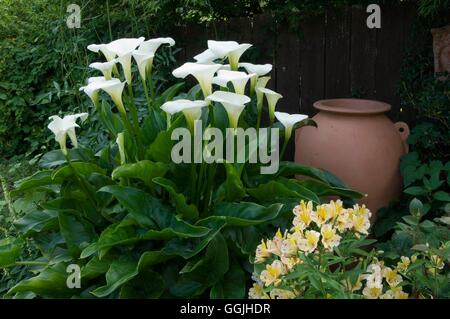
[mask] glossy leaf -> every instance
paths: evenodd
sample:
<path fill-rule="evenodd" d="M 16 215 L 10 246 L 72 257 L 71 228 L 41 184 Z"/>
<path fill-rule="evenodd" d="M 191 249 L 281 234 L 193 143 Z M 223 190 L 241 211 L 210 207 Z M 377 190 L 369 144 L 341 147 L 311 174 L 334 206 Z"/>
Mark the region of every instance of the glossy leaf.
<path fill-rule="evenodd" d="M 11 237 L 0 240 L 0 268 L 12 266 L 20 255 L 22 251 L 22 241 L 18 239 Z"/>
<path fill-rule="evenodd" d="M 196 206 L 192 204 L 187 204 L 187 201 L 184 195 L 176 191 L 176 186 L 171 180 L 163 178 L 156 178 L 152 181 L 165 189 L 169 193 L 171 200 L 174 204 L 176 209 L 176 212 L 183 217 L 190 220 L 194 220 L 198 219 L 199 213 Z"/>
<path fill-rule="evenodd" d="M 245 226 L 256 225 L 277 218 L 278 215 L 282 207 L 282 204 L 274 204 L 267 207 L 263 206 L 253 203 L 249 202 L 233 203 L 224 202 L 217 205 L 215 209 L 211 218 L 213 218 L 216 216 L 224 217 L 228 225 Z"/>
<path fill-rule="evenodd" d="M 202 237 L 208 233 L 209 229 L 204 227 L 192 225 L 177 218 L 168 206 L 164 205 L 161 201 L 142 191 L 136 188 L 121 186 L 106 186 L 99 191 L 108 192 L 118 199 L 121 204 L 126 207 L 131 215 L 141 226 L 153 229 L 147 233 L 147 239 L 159 239 L 155 236 L 161 235 L 161 239 L 167 239 L 175 236 L 186 237 Z M 171 233 L 173 236 L 169 236 Z"/>
<path fill-rule="evenodd" d="M 127 178 L 133 178 L 141 180 L 149 187 L 154 187 L 153 178 L 159 177 L 163 177 L 169 169 L 168 165 L 163 163 L 157 162 L 156 163 L 148 160 L 144 160 L 136 163 L 125 164 L 116 168 L 112 173 L 112 179 Z"/>

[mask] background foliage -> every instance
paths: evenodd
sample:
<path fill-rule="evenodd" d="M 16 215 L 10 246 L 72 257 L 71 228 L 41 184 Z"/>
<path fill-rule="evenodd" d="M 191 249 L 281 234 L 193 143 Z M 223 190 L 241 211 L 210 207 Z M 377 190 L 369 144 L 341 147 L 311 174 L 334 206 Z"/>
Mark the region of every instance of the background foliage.
<path fill-rule="evenodd" d="M 174 26 L 191 22 L 212 23 L 219 20 L 262 13 L 268 13 L 272 15 L 276 24 L 287 22 L 292 26 L 298 25 L 299 20 L 305 17 L 323 12 L 326 6 L 336 6 L 373 3 L 387 3 L 392 1 L 340 0 L 327 1 L 299 0 L 274 1 L 270 0 L 242 0 L 230 1 L 208 0 L 186 0 L 178 1 L 170 0 L 122 1 L 118 0 L 100 1 L 83 0 L 77 1 L 82 11 L 82 29 L 70 29 L 66 27 L 67 5 L 73 2 L 64 0 L 53 2 L 42 0 L 0 0 L 0 73 L 5 75 L 0 81 L 0 111 L 3 116 L 0 119 L 0 156 L 9 158 L 15 155 L 27 153 L 38 153 L 41 147 L 48 148 L 51 139 L 46 132 L 44 124 L 49 115 L 68 110 L 78 111 L 87 109 L 86 101 L 78 90 L 90 71 L 87 67 L 82 67 L 92 54 L 86 50 L 86 46 L 91 43 L 109 42 L 111 39 L 139 34 L 148 37 L 154 35 L 167 35 Z M 413 104 L 419 112 L 425 101 L 436 114 L 442 101 L 448 103 L 448 96 L 438 96 L 442 86 L 448 91 L 448 84 L 437 83 L 430 77 L 424 85 L 419 80 L 426 75 L 416 71 L 418 63 L 408 64 L 407 69 L 412 69 L 408 78 L 405 78 L 404 103 Z M 429 23 L 436 23 L 436 16 L 450 7 L 449 0 L 419 0 L 418 5 L 418 12 Z M 421 56 L 427 67 L 430 63 L 429 36 L 427 28 L 419 28 L 422 33 L 416 45 L 427 54 Z M 435 100 L 429 101 L 429 91 L 434 91 Z M 171 64 L 175 60 L 167 59 L 167 70 L 171 69 Z M 406 92 L 415 92 L 413 97 L 408 96 Z M 417 90 L 418 86 L 425 89 Z"/>

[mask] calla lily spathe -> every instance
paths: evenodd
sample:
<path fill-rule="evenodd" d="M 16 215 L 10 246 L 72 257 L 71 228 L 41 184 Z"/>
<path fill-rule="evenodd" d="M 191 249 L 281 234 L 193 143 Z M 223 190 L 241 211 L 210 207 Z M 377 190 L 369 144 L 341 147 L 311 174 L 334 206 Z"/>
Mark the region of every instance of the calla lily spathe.
<path fill-rule="evenodd" d="M 270 64 L 261 64 L 243 63 L 239 63 L 239 67 L 241 67 L 245 68 L 248 73 L 253 73 L 257 75 L 258 77 L 263 76 L 271 72 L 272 70 L 272 65 Z"/>
<path fill-rule="evenodd" d="M 252 96 L 254 93 L 258 79 L 263 76 L 271 72 L 272 70 L 272 65 L 270 64 L 261 64 L 243 63 L 239 63 L 239 67 L 243 67 L 249 73 L 255 75 L 251 78 L 251 82 L 250 91 Z M 265 88 L 265 83 L 264 86 Z"/>
<path fill-rule="evenodd" d="M 179 99 L 181 100 L 176 100 L 167 102 L 162 105 L 161 109 L 167 113 L 167 114 L 172 115 L 179 112 L 183 112 L 187 123 L 191 131 L 195 130 L 194 129 L 194 125 L 195 121 L 199 119 L 201 115 L 202 108 L 208 105 L 208 103 L 202 100 L 197 100 L 193 101 L 184 99 Z"/>
<path fill-rule="evenodd" d="M 282 99 L 282 95 L 274 91 L 267 88 L 259 87 L 256 90 L 256 91 L 264 94 L 267 100 L 268 104 L 269 114 L 270 123 L 272 126 L 274 119 L 274 114 L 277 102 L 281 97 Z"/>
<path fill-rule="evenodd" d="M 251 100 L 248 96 L 229 92 L 221 91 L 215 91 L 213 94 L 207 97 L 207 100 L 216 102 L 221 103 L 224 107 L 228 115 L 229 121 L 231 127 L 236 129 L 238 124 L 239 118 L 241 114 L 245 107 L 245 104 L 249 103 Z"/>
<path fill-rule="evenodd" d="M 238 94 L 245 95 L 245 88 L 248 81 L 254 74 L 246 74 L 245 72 L 233 71 L 223 70 L 219 70 L 217 76 L 213 78 L 213 83 L 221 86 L 222 87 L 227 87 L 228 82 L 232 82 L 235 92 Z"/>
<path fill-rule="evenodd" d="M 148 53 L 155 53 L 162 44 L 167 44 L 172 47 L 175 43 L 174 39 L 170 37 L 160 37 L 162 38 L 158 38 L 150 39 L 141 43 L 139 47 L 139 51 L 140 51 Z"/>
<path fill-rule="evenodd" d="M 197 63 L 208 64 L 212 64 L 215 59 L 221 58 L 215 54 L 214 53 L 214 52 L 209 49 L 206 49 L 206 50 L 199 54 L 193 57 L 197 61 Z"/>
<path fill-rule="evenodd" d="M 153 66 L 154 53 L 152 52 L 147 52 L 139 50 L 135 50 L 132 54 L 137 64 L 140 76 L 145 82 L 147 74 L 147 73 L 151 72 L 152 64 Z"/>
<path fill-rule="evenodd" d="M 147 73 L 151 73 L 152 68 L 153 64 L 154 55 L 161 45 L 166 44 L 172 46 L 176 43 L 171 37 L 167 37 L 165 38 L 156 38 L 152 39 L 142 42 L 137 50 L 133 51 L 133 56 L 138 66 L 139 72 L 141 77 L 145 82 Z"/>
<path fill-rule="evenodd" d="M 115 40 L 106 45 L 106 48 L 111 52 L 115 53 L 118 57 L 125 55 L 134 51 L 137 47 L 143 43 L 145 39 L 144 37 L 139 37 L 141 38 L 123 38 Z"/>
<path fill-rule="evenodd" d="M 77 139 L 76 137 L 75 128 L 80 126 L 76 122 L 79 117 L 83 123 L 87 119 L 88 115 L 87 113 L 80 113 L 78 114 L 68 115 L 63 118 L 56 115 L 48 118 L 52 121 L 48 124 L 48 128 L 52 131 L 55 136 L 55 140 L 59 143 L 62 151 L 67 156 L 66 138 L 68 134 L 74 147 L 78 147 Z"/>
<path fill-rule="evenodd" d="M 240 58 L 243 53 L 253 45 L 247 43 L 241 44 L 235 41 L 222 41 L 208 40 L 208 48 L 216 55 L 221 58 L 228 57 L 229 65 L 230 63 L 231 70 L 237 70 L 238 68 Z"/>
<path fill-rule="evenodd" d="M 187 62 L 172 72 L 173 76 L 180 78 L 184 78 L 190 75 L 194 76 L 198 82 L 200 86 L 205 97 L 209 96 L 212 92 L 212 81 L 214 74 L 218 71 L 221 66 L 220 64 L 203 64 L 197 63 Z"/>
<path fill-rule="evenodd" d="M 107 44 L 90 44 L 92 45 L 88 45 L 87 49 L 93 52 L 97 53 L 100 51 L 104 56 L 108 62 L 114 60 L 117 54 L 111 51 L 107 48 Z"/>
<path fill-rule="evenodd" d="M 131 65 L 131 61 L 132 53 L 144 40 L 144 36 L 139 38 L 124 38 L 116 40 L 111 42 L 106 46 L 107 50 L 116 54 L 117 56 L 116 61 L 120 63 L 122 67 L 126 81 L 130 86 L 132 82 Z"/>
<path fill-rule="evenodd" d="M 123 165 L 126 163 L 126 159 L 125 144 L 124 146 L 125 142 L 124 133 L 122 132 L 117 134 L 116 142 L 118 146 L 120 158 L 120 162 L 122 166 Z"/>
<path fill-rule="evenodd" d="M 98 107 L 98 92 L 100 89 L 100 84 L 98 83 L 103 82 L 107 80 L 102 76 L 98 76 L 100 77 L 92 77 L 88 78 L 88 85 L 82 87 L 78 90 L 82 91 L 89 96 L 93 103 L 95 107 Z M 121 82 L 118 80 L 117 80 L 117 81 Z"/>
<path fill-rule="evenodd" d="M 89 67 L 92 68 L 96 69 L 102 72 L 103 75 L 106 80 L 110 80 L 112 77 L 112 70 L 115 64 L 115 60 L 110 60 L 112 61 L 104 62 L 95 62 L 90 64 Z"/>
<path fill-rule="evenodd" d="M 120 80 L 113 78 L 114 79 L 97 82 L 93 82 L 97 84 L 98 88 L 104 90 L 111 98 L 114 103 L 117 107 L 119 111 L 122 115 L 126 116 L 126 113 L 124 105 L 122 99 L 122 95 L 125 84 L 125 82 L 121 82 Z"/>
<path fill-rule="evenodd" d="M 282 123 L 285 128 L 285 139 L 289 140 L 292 134 L 292 132 L 294 125 L 308 118 L 308 116 L 303 114 L 291 114 L 283 112 L 274 112 L 275 116 L 280 123 Z"/>

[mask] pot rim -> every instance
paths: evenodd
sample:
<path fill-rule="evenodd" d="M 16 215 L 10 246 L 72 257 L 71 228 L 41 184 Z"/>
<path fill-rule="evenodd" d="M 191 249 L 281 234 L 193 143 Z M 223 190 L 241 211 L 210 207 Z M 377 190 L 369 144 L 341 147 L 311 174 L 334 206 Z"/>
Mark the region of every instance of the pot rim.
<path fill-rule="evenodd" d="M 318 110 L 327 112 L 345 114 L 354 114 L 358 115 L 371 114 L 378 114 L 387 112 L 391 109 L 391 105 L 386 103 L 374 100 L 363 99 L 347 98 L 339 98 L 335 99 L 328 99 L 316 101 L 313 105 Z"/>

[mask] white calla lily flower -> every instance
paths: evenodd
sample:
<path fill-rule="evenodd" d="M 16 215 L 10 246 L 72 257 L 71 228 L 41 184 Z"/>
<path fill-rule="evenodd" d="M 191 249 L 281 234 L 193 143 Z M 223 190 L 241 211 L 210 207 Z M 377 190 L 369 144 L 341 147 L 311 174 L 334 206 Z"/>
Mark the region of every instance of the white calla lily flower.
<path fill-rule="evenodd" d="M 132 81 L 131 64 L 132 52 L 145 40 L 144 36 L 139 38 L 124 38 L 113 41 L 106 45 L 107 50 L 116 54 L 118 58 L 114 59 L 121 64 L 127 84 L 131 85 Z"/>
<path fill-rule="evenodd" d="M 265 96 L 267 100 L 268 104 L 269 114 L 270 123 L 272 126 L 274 119 L 274 115 L 275 109 L 279 99 L 283 97 L 282 95 L 274 91 L 267 88 L 259 87 L 256 90 L 263 93 Z"/>
<path fill-rule="evenodd" d="M 123 55 L 116 58 L 115 61 L 116 61 L 121 64 L 124 74 L 126 82 L 129 85 L 131 85 L 132 81 L 132 69 L 131 71 L 132 63 L 132 52 L 130 52 L 128 53 Z"/>
<path fill-rule="evenodd" d="M 92 101 L 95 107 L 98 108 L 99 102 L 98 96 L 98 92 L 100 89 L 99 83 L 102 82 L 106 81 L 105 77 L 101 76 L 99 77 L 92 77 L 88 78 L 87 83 L 88 81 L 88 85 L 82 87 L 81 86 L 79 90 L 84 92 Z"/>
<path fill-rule="evenodd" d="M 194 76 L 200 85 L 200 86 L 205 97 L 209 96 L 212 91 L 212 81 L 214 74 L 218 71 L 221 66 L 220 64 L 203 64 L 197 63 L 187 62 L 172 72 L 173 76 L 180 78 L 184 78 L 190 75 Z"/>
<path fill-rule="evenodd" d="M 213 83 L 219 85 L 223 87 L 227 87 L 228 82 L 232 82 L 235 92 L 238 94 L 245 95 L 245 88 L 247 83 L 249 79 L 253 77 L 253 74 L 246 74 L 245 72 L 233 71 L 223 70 L 219 70 L 217 76 L 213 78 Z"/>
<path fill-rule="evenodd" d="M 120 164 L 123 165 L 126 163 L 126 159 L 125 146 L 125 142 L 124 133 L 122 132 L 117 134 L 116 142 L 118 146 L 120 159 Z"/>
<path fill-rule="evenodd" d="M 87 49 L 93 52 L 97 53 L 100 51 L 104 56 L 108 62 L 113 60 L 116 56 L 116 53 L 115 53 L 111 51 L 107 48 L 107 44 L 90 44 L 92 45 L 88 45 Z"/>
<path fill-rule="evenodd" d="M 221 66 L 219 70 L 224 70 L 231 71 L 231 68 L 229 64 L 225 64 Z"/>
<path fill-rule="evenodd" d="M 132 54 L 137 64 L 139 72 L 140 75 L 144 82 L 146 79 L 147 73 L 151 72 L 152 66 L 153 66 L 154 52 L 147 52 L 139 50 L 135 50 Z"/>
<path fill-rule="evenodd" d="M 95 62 L 90 64 L 89 67 L 92 68 L 96 69 L 102 72 L 103 75 L 106 80 L 110 80 L 112 77 L 112 70 L 115 64 L 115 60 L 111 60 L 111 61 L 100 63 L 102 62 Z"/>
<path fill-rule="evenodd" d="M 239 63 L 239 67 L 241 67 L 245 68 L 248 73 L 253 73 L 257 75 L 258 77 L 263 76 L 271 72 L 272 70 L 272 65 L 270 64 L 261 64 L 243 63 Z"/>
<path fill-rule="evenodd" d="M 184 115 L 189 128 L 192 131 L 194 131 L 194 127 L 195 121 L 199 119 L 201 115 L 202 108 L 207 106 L 209 104 L 202 100 L 197 100 L 193 101 L 184 99 L 179 99 L 181 100 L 176 100 L 167 102 L 162 105 L 161 109 L 170 115 L 174 115 L 174 114 L 182 111 Z"/>
<path fill-rule="evenodd" d="M 216 102 L 221 103 L 224 107 L 228 115 L 229 121 L 232 128 L 236 129 L 238 124 L 239 118 L 241 114 L 245 107 L 245 104 L 249 103 L 251 100 L 248 96 L 229 92 L 221 91 L 216 91 L 211 95 L 206 98 L 207 100 Z"/>
<path fill-rule="evenodd" d="M 227 57 L 232 70 L 237 70 L 238 68 L 240 58 L 243 53 L 253 45 L 245 43 L 244 44 L 240 44 L 235 41 L 222 41 L 208 40 L 208 48 L 216 55 L 222 58 L 226 56 Z"/>
<path fill-rule="evenodd" d="M 89 77 L 87 81 L 88 84 L 95 82 L 101 82 L 106 80 L 104 76 L 97 76 L 93 77 Z"/>
<path fill-rule="evenodd" d="M 104 90 L 111 98 L 117 107 L 119 111 L 122 115 L 126 116 L 126 113 L 124 105 L 122 99 L 122 95 L 125 84 L 125 82 L 121 82 L 120 80 L 114 78 L 112 79 L 99 82 L 95 82 L 93 83 L 97 84 L 98 88 Z"/>
<path fill-rule="evenodd" d="M 261 77 L 257 79 L 255 86 L 256 93 L 257 99 L 257 108 L 258 114 L 257 125 L 257 129 L 261 128 L 260 127 L 261 118 L 263 103 L 264 97 L 264 93 L 257 89 L 260 88 L 265 88 L 268 82 L 271 78 L 267 76 L 265 77 Z"/>
<path fill-rule="evenodd" d="M 174 39 L 170 37 L 161 37 L 163 38 L 158 38 L 150 39 L 141 43 L 139 47 L 139 51 L 145 52 L 148 53 L 155 53 L 162 44 L 167 44 L 172 47 L 175 43 Z"/>
<path fill-rule="evenodd" d="M 78 147 L 78 144 L 75 131 L 75 128 L 80 126 L 76 122 L 79 117 L 83 123 L 87 119 L 88 115 L 87 113 L 80 113 L 78 114 L 68 115 L 63 118 L 55 115 L 48 118 L 52 121 L 47 126 L 52 132 L 55 136 L 55 140 L 59 143 L 62 151 L 67 156 L 66 138 L 68 134 L 74 147 Z"/>
<path fill-rule="evenodd" d="M 251 78 L 251 84 L 250 91 L 252 96 L 254 93 L 258 79 L 263 76 L 271 72 L 272 70 L 272 65 L 270 64 L 261 64 L 243 63 L 239 63 L 239 67 L 244 67 L 247 72 L 256 75 Z"/>
<path fill-rule="evenodd" d="M 308 116 L 303 114 L 291 114 L 283 112 L 274 112 L 275 116 L 280 123 L 282 123 L 285 128 L 285 139 L 288 141 L 291 136 L 294 125 L 308 118 Z"/>
<path fill-rule="evenodd" d="M 257 105 L 259 109 L 261 109 L 263 104 L 264 93 L 257 89 L 260 88 L 265 88 L 268 82 L 271 78 L 271 77 L 266 76 L 268 77 L 262 77 L 258 78 L 256 83 L 255 87 L 257 98 Z"/>
<path fill-rule="evenodd" d="M 143 37 L 139 37 L 141 38 L 123 38 L 115 40 L 106 45 L 107 50 L 114 53 L 119 57 L 127 54 L 132 52 L 133 51 L 140 45 L 144 42 L 145 38 Z"/>
<path fill-rule="evenodd" d="M 221 58 L 215 54 L 214 53 L 214 52 L 209 49 L 206 49 L 206 50 L 199 54 L 195 56 L 194 57 L 197 63 L 205 64 L 209 64 L 213 63 L 213 61 L 219 58 Z"/>

